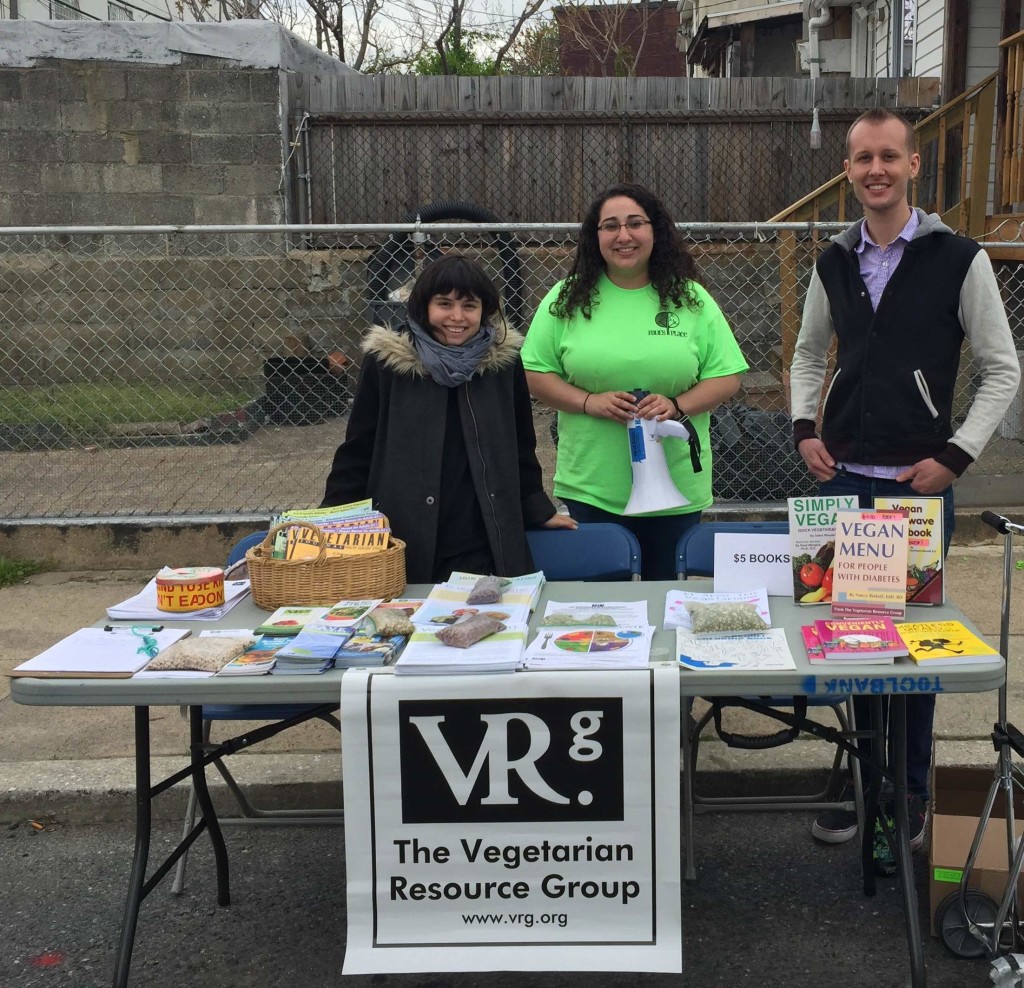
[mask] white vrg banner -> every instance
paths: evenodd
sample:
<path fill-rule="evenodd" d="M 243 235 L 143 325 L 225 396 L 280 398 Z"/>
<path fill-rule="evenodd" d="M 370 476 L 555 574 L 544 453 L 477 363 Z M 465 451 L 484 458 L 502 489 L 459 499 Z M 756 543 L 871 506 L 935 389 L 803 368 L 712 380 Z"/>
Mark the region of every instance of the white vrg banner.
<path fill-rule="evenodd" d="M 670 666 L 642 670 L 471 676 L 401 677 L 352 669 L 342 678 L 342 717 L 348 932 L 343 973 L 548 970 L 681 972 L 682 962 L 680 917 L 679 694 L 677 669 Z"/>

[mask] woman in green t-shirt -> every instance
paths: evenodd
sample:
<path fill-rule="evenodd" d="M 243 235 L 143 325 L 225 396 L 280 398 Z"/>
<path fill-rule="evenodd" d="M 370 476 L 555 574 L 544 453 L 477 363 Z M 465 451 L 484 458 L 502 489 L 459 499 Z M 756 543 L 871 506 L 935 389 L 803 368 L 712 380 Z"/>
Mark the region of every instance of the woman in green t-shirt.
<path fill-rule="evenodd" d="M 532 395 L 558 411 L 559 441 L 554 491 L 578 522 L 614 521 L 632 530 L 641 542 L 643 579 L 674 579 L 675 547 L 680 534 L 700 520 L 702 510 L 711 504 L 710 410 L 733 397 L 748 366 L 720 309 L 697 280 L 697 268 L 665 206 L 647 188 L 622 183 L 605 190 L 586 211 L 569 275 L 548 292 L 532 321 L 522 355 Z M 686 441 L 662 443 L 672 480 L 690 503 L 680 508 L 638 516 L 622 515 L 631 492 L 632 472 L 626 427 L 637 413 L 645 419 L 685 421 L 699 437 L 701 470 L 695 471 Z M 635 390 L 651 392 L 638 402 L 631 393 Z"/>

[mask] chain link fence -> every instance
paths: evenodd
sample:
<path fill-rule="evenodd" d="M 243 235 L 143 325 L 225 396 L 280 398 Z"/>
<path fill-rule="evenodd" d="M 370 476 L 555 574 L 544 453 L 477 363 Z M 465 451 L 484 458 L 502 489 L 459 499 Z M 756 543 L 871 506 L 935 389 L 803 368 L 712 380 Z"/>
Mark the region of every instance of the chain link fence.
<path fill-rule="evenodd" d="M 360 361 L 359 340 L 369 324 L 401 318 L 403 292 L 422 264 L 445 251 L 477 256 L 500 284 L 511 323 L 524 331 L 542 296 L 567 269 L 575 246 L 576 224 L 445 223 L 434 224 L 261 227 L 0 229 L 0 299 L 5 317 L 0 333 L 0 513 L 7 518 L 264 518 L 277 509 L 318 504 L 334 450 L 341 440 Z M 704 283 L 728 317 L 751 368 L 737 397 L 713 416 L 714 488 L 718 502 L 775 502 L 814 488 L 791 444 L 784 375 L 812 262 L 833 226 L 689 224 L 679 228 L 697 257 Z M 1024 463 L 1024 437 L 1019 404 L 1009 414 L 971 474 L 1019 474 Z M 1016 339 L 1024 341 L 1024 276 L 1015 264 L 1000 267 L 1000 281 Z M 535 407 L 540 459 L 550 482 L 555 460 L 554 413 Z M 970 405 L 976 382 L 969 351 L 963 361 L 956 402 L 959 415 Z"/>

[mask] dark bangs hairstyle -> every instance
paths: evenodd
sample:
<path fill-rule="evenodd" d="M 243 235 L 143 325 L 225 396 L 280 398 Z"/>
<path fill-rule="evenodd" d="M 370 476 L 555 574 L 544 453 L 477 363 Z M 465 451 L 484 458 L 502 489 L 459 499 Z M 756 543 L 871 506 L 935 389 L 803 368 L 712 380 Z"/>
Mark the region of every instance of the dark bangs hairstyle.
<path fill-rule="evenodd" d="M 454 292 L 457 299 L 474 298 L 481 302 L 481 325 L 491 325 L 504 332 L 504 322 L 500 314 L 500 298 L 497 288 L 482 267 L 476 262 L 464 256 L 449 254 L 430 263 L 422 271 L 415 282 L 406 304 L 408 315 L 423 328 L 432 334 L 436 335 L 428 320 L 428 304 L 435 295 L 448 295 Z"/>
<path fill-rule="evenodd" d="M 662 306 L 699 308 L 701 304 L 691 285 L 699 280 L 696 262 L 685 246 L 666 207 L 654 194 L 644 187 L 629 183 L 620 183 L 607 188 L 589 206 L 583 220 L 572 265 L 556 299 L 550 306 L 551 313 L 559 318 L 570 318 L 577 310 L 587 319 L 591 318 L 593 304 L 596 299 L 598 279 L 605 270 L 605 262 L 600 252 L 597 228 L 603 206 L 610 198 L 627 197 L 637 202 L 652 224 L 653 245 L 648 267 L 650 279 Z"/>

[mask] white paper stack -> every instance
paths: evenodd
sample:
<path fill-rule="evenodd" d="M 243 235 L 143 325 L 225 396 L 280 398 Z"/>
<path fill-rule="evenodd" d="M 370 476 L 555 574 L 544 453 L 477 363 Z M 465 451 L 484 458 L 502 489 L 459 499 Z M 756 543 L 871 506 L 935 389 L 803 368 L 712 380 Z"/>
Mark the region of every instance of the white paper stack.
<path fill-rule="evenodd" d="M 546 626 L 540 629 L 524 653 L 524 667 L 531 670 L 606 669 L 629 669 L 644 668 L 648 665 L 654 628 L 649 626 L 621 627 L 596 626 L 588 628 L 577 625 L 563 627 Z"/>
<path fill-rule="evenodd" d="M 503 584 L 500 601 L 492 604 L 467 605 L 467 599 L 481 575 L 456 571 L 445 581 L 434 586 L 421 606 L 412 616 L 413 623 L 428 629 L 451 625 L 479 613 L 494 617 L 507 625 L 526 625 L 538 601 L 545 581 L 540 572 L 507 579 Z"/>
<path fill-rule="evenodd" d="M 114 620 L 138 621 L 143 620 L 206 621 L 215 621 L 220 619 L 245 598 L 250 593 L 250 580 L 225 580 L 225 603 L 221 606 L 186 612 L 171 612 L 160 610 L 157 606 L 156 578 L 154 576 L 140 593 L 120 603 L 107 608 L 107 616 Z"/>
<path fill-rule="evenodd" d="M 415 632 L 394 664 L 395 674 L 439 675 L 475 673 L 496 673 L 513 672 L 520 668 L 527 634 L 526 625 L 508 625 L 505 630 L 495 633 L 467 648 L 448 646 L 438 640 L 435 631 L 420 629 Z"/>

